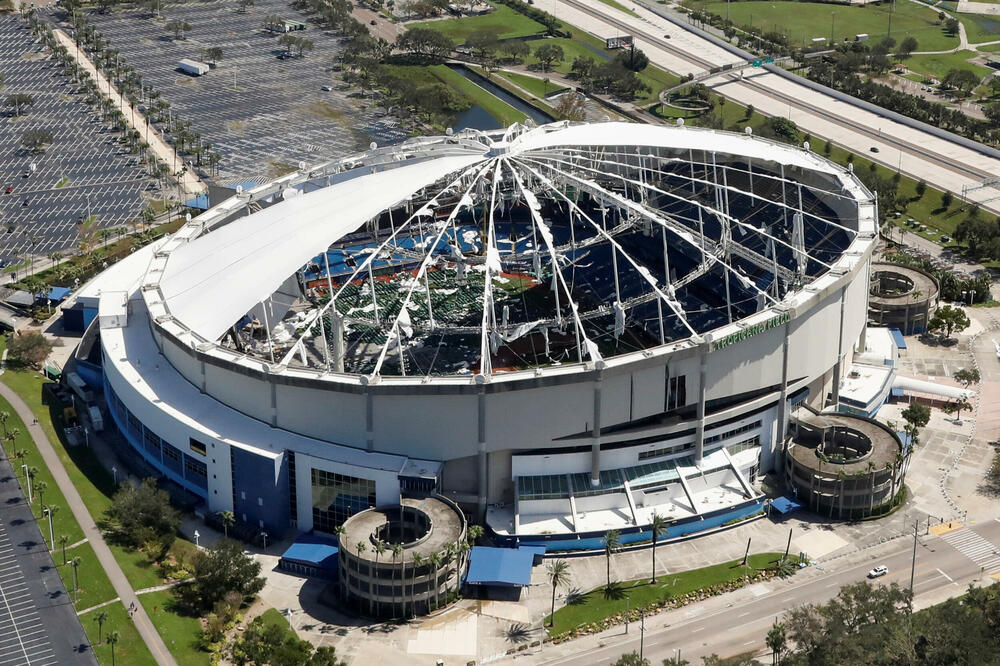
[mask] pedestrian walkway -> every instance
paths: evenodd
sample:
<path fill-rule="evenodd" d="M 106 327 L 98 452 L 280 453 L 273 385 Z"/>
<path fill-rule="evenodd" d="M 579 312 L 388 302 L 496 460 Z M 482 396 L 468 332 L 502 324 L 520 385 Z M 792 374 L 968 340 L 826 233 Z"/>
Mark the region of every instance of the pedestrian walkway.
<path fill-rule="evenodd" d="M 25 424 L 28 432 L 37 446 L 45 463 L 66 500 L 69 507 L 91 545 L 101 565 L 107 574 L 117 594 L 123 602 L 135 603 L 138 609 L 133 616 L 135 626 L 159 666 L 178 666 L 176 662 L 153 625 L 124 574 L 107 545 L 76 488 L 71 481 L 53 446 L 26 403 L 9 387 L 0 382 L 0 396 L 8 401 Z"/>
<path fill-rule="evenodd" d="M 1000 569 L 1000 548 L 977 533 L 967 529 L 962 529 L 945 534 L 942 539 L 972 561 L 984 571 L 991 572 Z"/>

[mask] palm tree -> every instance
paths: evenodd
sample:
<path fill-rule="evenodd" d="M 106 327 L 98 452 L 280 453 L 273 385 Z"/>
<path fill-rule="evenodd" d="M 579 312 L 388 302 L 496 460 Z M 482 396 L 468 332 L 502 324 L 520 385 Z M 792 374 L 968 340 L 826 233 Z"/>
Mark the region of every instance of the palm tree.
<path fill-rule="evenodd" d="M 443 561 L 442 553 L 438 552 L 433 552 L 427 559 L 428 564 L 432 567 L 434 592 L 434 607 L 436 610 L 439 606 L 439 570 Z"/>
<path fill-rule="evenodd" d="M 484 530 L 483 526 L 477 525 L 470 525 L 467 530 L 467 540 L 470 545 L 474 545 L 477 540 L 483 536 Z"/>
<path fill-rule="evenodd" d="M 372 577 L 375 589 L 371 595 L 370 593 L 370 609 L 373 608 L 375 594 L 377 593 L 378 587 L 378 565 L 379 557 L 387 551 L 386 544 L 382 541 L 377 539 L 373 547 L 375 555 L 375 563 L 372 569 Z M 372 613 L 374 616 L 374 612 L 372 609 Z"/>
<path fill-rule="evenodd" d="M 775 621 L 771 628 L 766 635 L 766 644 L 772 651 L 772 664 L 776 666 L 780 662 L 782 653 L 785 649 L 787 640 L 786 637 L 786 629 L 784 623 L 780 623 Z"/>
<path fill-rule="evenodd" d="M 392 577 L 393 595 L 393 606 L 395 602 L 396 586 L 395 588 L 396 569 L 395 565 L 396 561 L 403 553 L 403 547 L 399 544 L 393 544 L 391 548 L 393 567 Z M 405 610 L 405 597 L 401 593 L 402 604 Z M 405 569 L 405 561 L 403 564 Z M 405 616 L 405 613 L 401 613 Z"/>
<path fill-rule="evenodd" d="M 228 528 L 235 524 L 235 517 L 234 512 L 230 511 L 223 511 L 218 514 L 224 530 L 224 536 L 228 539 Z"/>
<path fill-rule="evenodd" d="M 554 626 L 554 606 L 557 587 L 565 586 L 570 583 L 571 577 L 567 562 L 560 559 L 552 562 L 547 566 L 549 580 L 552 586 L 551 609 L 549 627 Z"/>
<path fill-rule="evenodd" d="M 47 491 L 47 483 L 43 481 L 39 481 L 34 484 L 33 488 L 38 497 L 40 506 L 44 506 L 43 497 L 45 491 Z"/>
<path fill-rule="evenodd" d="M 411 606 L 411 610 L 415 616 L 416 615 L 415 584 L 419 570 L 424 564 L 424 558 L 422 554 L 418 553 L 414 553 L 412 559 L 411 583 L 410 588 Z"/>
<path fill-rule="evenodd" d="M 461 579 L 461 568 L 469 551 L 471 550 L 471 546 L 466 542 L 462 541 L 457 544 L 456 549 L 456 586 L 455 591 L 457 595 L 460 591 Z"/>
<path fill-rule="evenodd" d="M 111 646 L 112 660 L 112 666 L 115 666 L 115 645 L 120 641 L 120 635 L 118 631 L 112 631 L 109 635 L 107 643 Z"/>
<path fill-rule="evenodd" d="M 652 569 L 651 584 L 656 584 L 655 570 L 656 568 L 655 553 L 658 538 L 666 533 L 668 524 L 667 518 L 658 514 L 654 511 L 652 515 L 650 527 L 652 534 Z"/>
<path fill-rule="evenodd" d="M 68 535 L 63 534 L 59 536 L 58 541 L 62 551 L 63 566 L 66 564 L 66 547 L 68 543 L 69 539 Z"/>
<path fill-rule="evenodd" d="M 604 536 L 607 571 L 607 588 L 611 588 L 610 569 L 611 556 L 620 550 L 622 544 L 619 530 L 609 530 Z"/>
<path fill-rule="evenodd" d="M 73 577 L 74 591 L 74 595 L 78 600 L 78 592 L 79 588 L 78 583 L 78 567 L 82 562 L 82 558 L 76 557 L 69 562 L 73 568 Z"/>
<path fill-rule="evenodd" d="M 98 623 L 99 629 L 99 640 L 98 642 L 100 645 L 103 641 L 102 632 L 103 628 L 103 624 L 107 621 L 109 617 L 107 611 L 101 610 L 94 619 Z"/>
<path fill-rule="evenodd" d="M 6 439 L 7 433 L 7 422 L 10 417 L 10 413 L 6 411 L 0 411 L 0 426 L 2 426 L 4 439 Z"/>

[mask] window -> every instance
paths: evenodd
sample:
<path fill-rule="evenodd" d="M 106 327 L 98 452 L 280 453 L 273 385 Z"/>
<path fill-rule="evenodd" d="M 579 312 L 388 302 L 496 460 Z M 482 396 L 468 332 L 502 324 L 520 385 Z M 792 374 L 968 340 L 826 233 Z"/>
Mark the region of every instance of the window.
<path fill-rule="evenodd" d="M 714 435 L 705 438 L 705 445 L 733 437 L 756 429 L 760 427 L 762 423 L 762 420 L 757 420 L 719 434 Z"/>
<path fill-rule="evenodd" d="M 760 446 L 760 436 L 755 436 L 750 438 L 726 447 L 727 452 L 732 456 L 749 449 L 755 448 Z"/>
<path fill-rule="evenodd" d="M 311 472 L 313 517 L 314 529 L 330 533 L 352 515 L 375 505 L 375 481 L 358 478 L 313 468 Z"/>
<path fill-rule="evenodd" d="M 185 478 L 189 481 L 198 486 L 203 488 L 207 487 L 207 467 L 202 461 L 185 454 Z"/>
<path fill-rule="evenodd" d="M 694 443 L 686 443 L 684 444 L 680 444 L 639 452 L 638 457 L 639 460 L 643 460 L 679 453 L 694 447 Z"/>
<path fill-rule="evenodd" d="M 524 476 L 518 477 L 518 499 L 523 500 L 564 499 L 569 497 L 569 483 L 566 474 L 557 474 L 555 475 Z"/>
<path fill-rule="evenodd" d="M 161 460 L 161 451 L 162 441 L 159 436 L 148 429 L 145 429 L 144 434 L 144 447 L 149 455 L 156 460 Z"/>
<path fill-rule="evenodd" d="M 165 466 L 179 475 L 183 475 L 183 462 L 182 464 L 183 455 L 181 451 L 166 442 L 162 442 L 163 461 Z"/>
<path fill-rule="evenodd" d="M 192 438 L 189 441 L 189 448 L 193 451 L 203 456 L 207 456 L 207 445 Z"/>
<path fill-rule="evenodd" d="M 295 455 L 291 450 L 287 452 L 288 467 L 289 489 L 290 517 L 294 525 L 297 520 L 297 501 Z"/>
<path fill-rule="evenodd" d="M 686 376 L 682 375 L 674 377 L 668 377 L 668 384 L 665 399 L 665 411 L 669 411 L 686 405 Z"/>

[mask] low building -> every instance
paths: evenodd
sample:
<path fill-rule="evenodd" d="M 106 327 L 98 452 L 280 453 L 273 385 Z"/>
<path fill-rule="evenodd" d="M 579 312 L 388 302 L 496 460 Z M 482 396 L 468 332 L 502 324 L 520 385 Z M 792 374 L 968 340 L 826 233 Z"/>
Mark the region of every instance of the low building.
<path fill-rule="evenodd" d="M 193 76 L 200 76 L 207 73 L 211 69 L 208 64 L 188 59 L 181 59 L 177 65 L 177 69 Z"/>
<path fill-rule="evenodd" d="M 939 294 L 939 289 L 936 279 L 930 274 L 920 269 L 890 263 L 872 262 L 871 272 L 868 311 L 869 325 L 882 327 L 897 328 L 906 336 L 925 332 Z"/>

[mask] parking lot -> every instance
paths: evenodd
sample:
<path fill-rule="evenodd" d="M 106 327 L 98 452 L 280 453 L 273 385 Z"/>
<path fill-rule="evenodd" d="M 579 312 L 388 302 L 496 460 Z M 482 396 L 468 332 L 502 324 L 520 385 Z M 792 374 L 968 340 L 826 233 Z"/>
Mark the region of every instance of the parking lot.
<path fill-rule="evenodd" d="M 38 526 L 29 509 L 9 461 L 4 459 L 0 461 L 0 666 L 66 664 L 97 665 L 82 626 L 54 564 Z"/>
<path fill-rule="evenodd" d="M 295 34 L 314 41 L 315 48 L 301 57 L 278 59 L 284 51 L 276 35 L 261 29 L 266 16 L 276 14 L 289 19 L 307 20 L 283 0 L 260 0 L 240 14 L 237 0 L 215 0 L 207 2 L 166 5 L 161 19 L 154 19 L 144 9 L 127 9 L 104 14 L 90 12 L 88 18 L 123 56 L 172 106 L 172 112 L 187 122 L 220 154 L 218 181 L 225 184 L 270 178 L 302 161 L 309 163 L 346 154 L 373 141 L 383 145 L 401 140 L 406 135 L 382 109 L 363 109 L 367 102 L 347 97 L 350 91 L 336 89 L 340 83 L 332 69 L 341 51 L 338 37 L 310 23 L 306 30 Z M 202 49 L 219 46 L 224 53 L 216 68 L 198 78 L 175 70 L 180 58 L 203 60 Z M 183 20 L 191 26 L 184 40 L 173 40 L 163 27 L 170 20 Z"/>
<path fill-rule="evenodd" d="M 105 129 L 98 116 L 81 95 L 73 94 L 74 87 L 56 62 L 49 57 L 16 15 L 0 16 L 0 69 L 5 75 L 3 96 L 25 92 L 33 97 L 34 104 L 16 118 L 5 107 L 0 115 L 0 262 L 12 262 L 25 252 L 42 255 L 73 248 L 78 243 L 77 222 L 80 216 L 96 215 L 101 229 L 119 226 L 135 221 L 143 205 L 143 191 L 152 185 L 140 160 L 115 142 L 115 135 Z M 32 129 L 42 129 L 53 133 L 53 143 L 42 153 L 32 153 L 22 146 L 22 134 Z"/>

